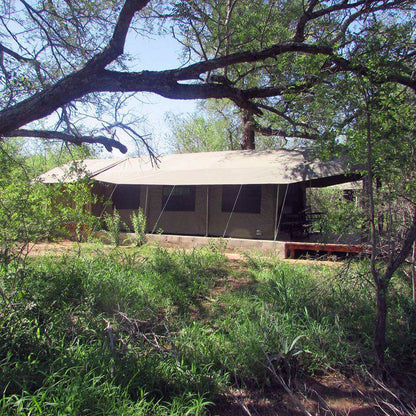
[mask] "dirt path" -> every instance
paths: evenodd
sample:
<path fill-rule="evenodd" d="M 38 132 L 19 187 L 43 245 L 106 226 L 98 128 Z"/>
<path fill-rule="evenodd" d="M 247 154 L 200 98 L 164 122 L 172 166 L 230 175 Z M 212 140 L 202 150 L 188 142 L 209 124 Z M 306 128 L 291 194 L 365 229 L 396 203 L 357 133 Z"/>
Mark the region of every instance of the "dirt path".
<path fill-rule="evenodd" d="M 57 255 L 61 255 L 76 251 L 83 246 L 75 242 L 67 240 L 62 240 L 64 241 L 49 243 L 39 243 L 30 245 L 29 250 L 29 255 L 33 256 L 42 255 L 48 255 L 52 254 Z M 333 267 L 339 267 L 344 263 L 340 261 L 316 260 L 310 259 L 281 259 L 285 262 L 294 264 L 307 265 L 307 264 L 314 265 L 318 264 Z M 231 263 L 237 263 L 246 264 L 248 259 L 245 254 L 234 251 L 226 251 L 224 254 Z M 109 250 L 113 247 L 110 245 L 104 245 L 103 247 Z M 164 247 L 169 250 L 173 250 L 178 247 Z"/>

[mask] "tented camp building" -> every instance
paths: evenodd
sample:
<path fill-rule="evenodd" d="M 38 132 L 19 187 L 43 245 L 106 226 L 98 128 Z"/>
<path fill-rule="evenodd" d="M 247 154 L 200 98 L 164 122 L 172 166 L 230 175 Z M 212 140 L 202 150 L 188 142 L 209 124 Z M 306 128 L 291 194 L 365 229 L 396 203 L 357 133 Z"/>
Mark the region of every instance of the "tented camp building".
<path fill-rule="evenodd" d="M 94 209 L 94 213 L 100 215 L 106 210 L 117 209 L 128 225 L 131 213 L 141 207 L 147 217 L 147 232 L 182 235 L 230 237 L 269 240 L 286 240 L 297 239 L 307 231 L 309 223 L 306 201 L 306 188 L 311 187 L 322 187 L 357 180 L 359 175 L 350 170 L 339 160 L 323 162 L 311 157 L 311 152 L 298 150 L 266 150 L 262 151 L 233 151 L 162 155 L 156 164 L 148 158 L 131 157 L 112 159 L 91 159 L 82 161 L 85 172 L 94 182 L 94 191 L 111 203 Z M 39 178 L 46 183 L 57 183 L 77 180 L 68 164 L 50 170 Z"/>

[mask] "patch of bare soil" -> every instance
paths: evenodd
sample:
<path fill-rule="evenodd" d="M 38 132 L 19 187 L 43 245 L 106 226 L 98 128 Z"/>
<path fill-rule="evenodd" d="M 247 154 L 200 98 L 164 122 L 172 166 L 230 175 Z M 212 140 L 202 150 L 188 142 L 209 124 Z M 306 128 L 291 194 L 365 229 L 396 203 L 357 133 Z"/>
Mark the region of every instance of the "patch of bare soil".
<path fill-rule="evenodd" d="M 76 249 L 78 244 L 75 242 L 67 240 L 62 240 L 64 241 L 50 243 L 44 242 L 35 244 L 31 244 L 28 248 L 28 254 L 31 256 L 54 255 L 61 255 L 66 254 Z"/>
<path fill-rule="evenodd" d="M 213 414 L 224 416 L 317 416 L 371 416 L 375 415 L 396 416 L 414 416 L 396 394 L 385 386 L 365 384 L 357 378 L 347 378 L 335 371 L 329 371 L 325 375 L 314 377 L 306 377 L 296 382 L 296 386 L 291 388 L 289 392 L 280 386 L 270 387 L 261 390 L 255 387 L 239 388 L 231 389 L 223 395 L 223 401 L 218 403 L 213 410 Z"/>

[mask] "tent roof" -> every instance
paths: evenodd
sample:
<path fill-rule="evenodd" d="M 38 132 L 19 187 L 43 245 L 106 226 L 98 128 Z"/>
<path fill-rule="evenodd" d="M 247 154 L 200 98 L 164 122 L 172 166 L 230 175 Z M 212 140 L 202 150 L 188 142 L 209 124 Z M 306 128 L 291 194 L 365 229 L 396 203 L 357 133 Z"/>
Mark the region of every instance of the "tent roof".
<path fill-rule="evenodd" d="M 336 182 L 346 182 L 351 180 L 346 177 L 348 172 L 344 163 L 337 159 L 327 162 L 311 159 L 310 152 L 298 150 L 254 150 L 176 154 L 161 156 L 157 166 L 153 165 L 149 158 L 88 159 L 82 162 L 88 176 L 98 181 L 116 184 L 161 185 L 205 185 L 260 184 L 284 184 L 316 180 L 323 178 L 339 177 Z M 76 180 L 74 172 L 70 170 L 71 164 L 68 164 L 55 168 L 41 175 L 40 179 L 46 183 L 69 182 Z"/>

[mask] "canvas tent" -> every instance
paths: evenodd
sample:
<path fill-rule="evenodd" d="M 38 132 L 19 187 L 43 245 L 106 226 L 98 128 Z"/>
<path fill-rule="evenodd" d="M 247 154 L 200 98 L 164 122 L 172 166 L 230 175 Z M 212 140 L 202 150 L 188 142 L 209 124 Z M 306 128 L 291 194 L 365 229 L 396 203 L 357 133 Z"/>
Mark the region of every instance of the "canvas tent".
<path fill-rule="evenodd" d="M 165 233 L 174 234 L 271 239 L 281 238 L 285 230 L 286 219 L 297 215 L 305 210 L 306 188 L 326 186 L 356 180 L 359 176 L 348 169 L 340 160 L 323 162 L 312 157 L 310 152 L 297 150 L 269 150 L 265 151 L 235 151 L 164 155 L 156 165 L 148 158 L 89 159 L 82 162 L 85 172 L 96 183 L 95 191 L 112 201 L 113 207 L 117 208 L 127 222 L 131 212 L 141 207 L 147 216 L 148 232 L 161 230 Z M 71 168 L 71 163 L 51 170 L 39 177 L 46 183 L 76 181 L 76 174 Z"/>

